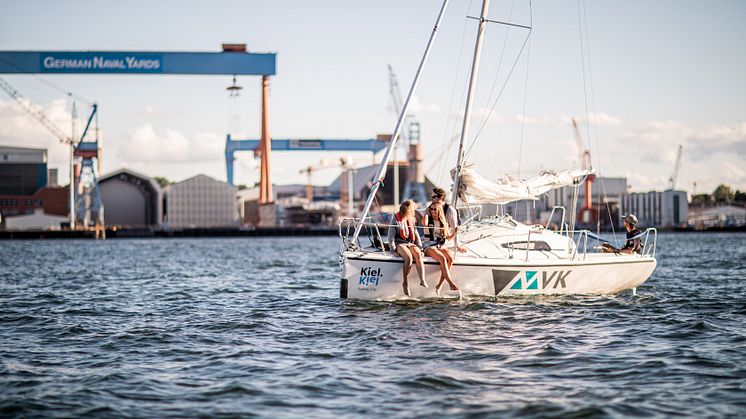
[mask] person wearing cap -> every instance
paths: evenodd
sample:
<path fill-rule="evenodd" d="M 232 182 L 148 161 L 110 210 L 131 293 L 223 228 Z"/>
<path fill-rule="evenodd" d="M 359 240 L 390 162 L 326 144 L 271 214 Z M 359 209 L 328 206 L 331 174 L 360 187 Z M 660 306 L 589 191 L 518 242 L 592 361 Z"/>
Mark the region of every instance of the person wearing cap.
<path fill-rule="evenodd" d="M 640 253 L 642 249 L 641 240 L 641 231 L 635 227 L 637 225 L 638 221 L 637 217 L 633 214 L 629 214 L 624 217 L 624 225 L 627 232 L 626 236 L 627 240 L 622 248 L 618 249 L 605 242 L 602 246 L 603 252 L 608 253 L 612 252 L 617 253 L 625 253 L 627 254 Z"/>
<path fill-rule="evenodd" d="M 453 246 L 460 252 L 466 252 L 464 248 L 453 243 L 460 224 L 456 208 L 445 203 L 446 193 L 442 188 L 437 187 L 432 190 L 431 201 L 423 216 L 422 223 L 429 242 L 424 245 L 425 255 L 435 259 L 441 267 L 441 276 L 435 290 L 437 295 L 440 295 L 440 290 L 444 283 L 448 283 L 451 290 L 460 291 L 459 286 L 454 282 L 450 273 L 454 260 L 454 252 L 448 248 Z"/>

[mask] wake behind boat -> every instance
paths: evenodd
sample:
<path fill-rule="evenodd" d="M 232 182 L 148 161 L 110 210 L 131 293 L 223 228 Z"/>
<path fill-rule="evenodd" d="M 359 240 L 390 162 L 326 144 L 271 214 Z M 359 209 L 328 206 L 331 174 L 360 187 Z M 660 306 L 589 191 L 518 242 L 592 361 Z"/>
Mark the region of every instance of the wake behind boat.
<path fill-rule="evenodd" d="M 489 0 L 483 0 L 468 89 L 456 167 L 452 172 L 453 183 L 451 205 L 465 214 L 466 220 L 459 228 L 454 246 L 455 259 L 450 272 L 461 291 L 442 289 L 442 295 L 500 296 L 550 294 L 612 294 L 637 287 L 648 279 L 656 267 L 655 250 L 658 231 L 651 227 L 634 238 L 640 243 L 631 253 L 599 253 L 601 240 L 586 230 L 576 231 L 565 224 L 565 208 L 555 207 L 562 215 L 559 231 L 553 231 L 542 225 L 531 226 L 521 223 L 504 214 L 482 216 L 482 204 L 503 204 L 524 199 L 534 199 L 552 189 L 570 185 L 575 185 L 575 194 L 583 179 L 593 174 L 593 169 L 559 172 L 545 172 L 530 180 L 521 180 L 507 176 L 494 182 L 480 176 L 464 160 L 464 144 L 469 132 L 471 110 L 486 22 L 509 25 L 531 30 L 529 26 L 487 20 Z M 370 218 L 370 209 L 385 175 L 385 170 L 407 114 L 410 101 L 416 88 L 449 0 L 444 1 L 386 151 L 376 174 L 361 217 L 340 220 L 340 236 L 342 240 L 340 255 L 341 274 L 340 297 L 369 300 L 392 300 L 410 297 L 402 284 L 402 269 L 404 262 L 383 239 L 388 228 L 395 227 L 395 220 Z M 434 286 L 420 287 L 413 282 L 409 289 L 412 298 L 435 298 L 439 296 Z M 440 276 L 440 266 L 434 259 L 425 258 L 425 277 L 433 285 Z M 461 247 L 461 252 L 455 251 L 456 243 Z"/>

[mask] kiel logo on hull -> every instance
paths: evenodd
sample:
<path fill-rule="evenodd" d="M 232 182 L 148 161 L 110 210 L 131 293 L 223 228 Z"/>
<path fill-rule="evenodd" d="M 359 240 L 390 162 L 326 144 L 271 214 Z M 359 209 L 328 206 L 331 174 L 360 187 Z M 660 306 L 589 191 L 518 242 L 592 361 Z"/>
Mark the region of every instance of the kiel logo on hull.
<path fill-rule="evenodd" d="M 572 271 L 541 271 L 541 276 L 537 275 L 540 271 L 526 271 L 524 275 L 519 275 L 522 271 L 507 271 L 493 270 L 493 279 L 495 287 L 495 295 L 497 295 L 506 288 L 510 290 L 532 290 L 566 288 L 566 279 Z M 512 286 L 507 287 L 512 281 Z"/>
<path fill-rule="evenodd" d="M 372 285 L 377 287 L 383 276 L 381 272 L 381 268 L 375 269 L 371 267 L 363 267 L 360 274 L 359 281 L 359 285 L 363 285 L 368 286 Z"/>

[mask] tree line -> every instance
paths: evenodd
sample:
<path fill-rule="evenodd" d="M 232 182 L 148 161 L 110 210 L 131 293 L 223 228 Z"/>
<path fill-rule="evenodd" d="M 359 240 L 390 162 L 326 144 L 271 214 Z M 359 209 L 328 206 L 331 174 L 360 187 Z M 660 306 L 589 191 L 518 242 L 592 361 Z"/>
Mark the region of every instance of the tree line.
<path fill-rule="evenodd" d="M 746 205 L 746 193 L 739 190 L 735 190 L 729 186 L 724 184 L 721 184 L 710 194 L 705 193 L 692 195 L 690 205 L 699 205 L 703 206 L 716 204 L 729 203 L 736 203 Z"/>

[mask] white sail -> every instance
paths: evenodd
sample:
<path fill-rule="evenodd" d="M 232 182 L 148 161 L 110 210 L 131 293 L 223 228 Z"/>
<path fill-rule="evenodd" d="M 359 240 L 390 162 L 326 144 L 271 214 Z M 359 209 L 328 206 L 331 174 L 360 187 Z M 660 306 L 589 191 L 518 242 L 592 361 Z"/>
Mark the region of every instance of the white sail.
<path fill-rule="evenodd" d="M 459 199 L 466 204 L 504 204 L 518 200 L 536 200 L 542 194 L 553 189 L 574 184 L 578 184 L 587 176 L 594 172 L 590 170 L 567 170 L 559 172 L 545 171 L 538 176 L 525 180 L 507 174 L 493 182 L 480 175 L 476 172 L 473 164 L 467 164 L 462 167 L 459 188 Z M 451 169 L 451 177 L 455 176 L 457 169 Z"/>

